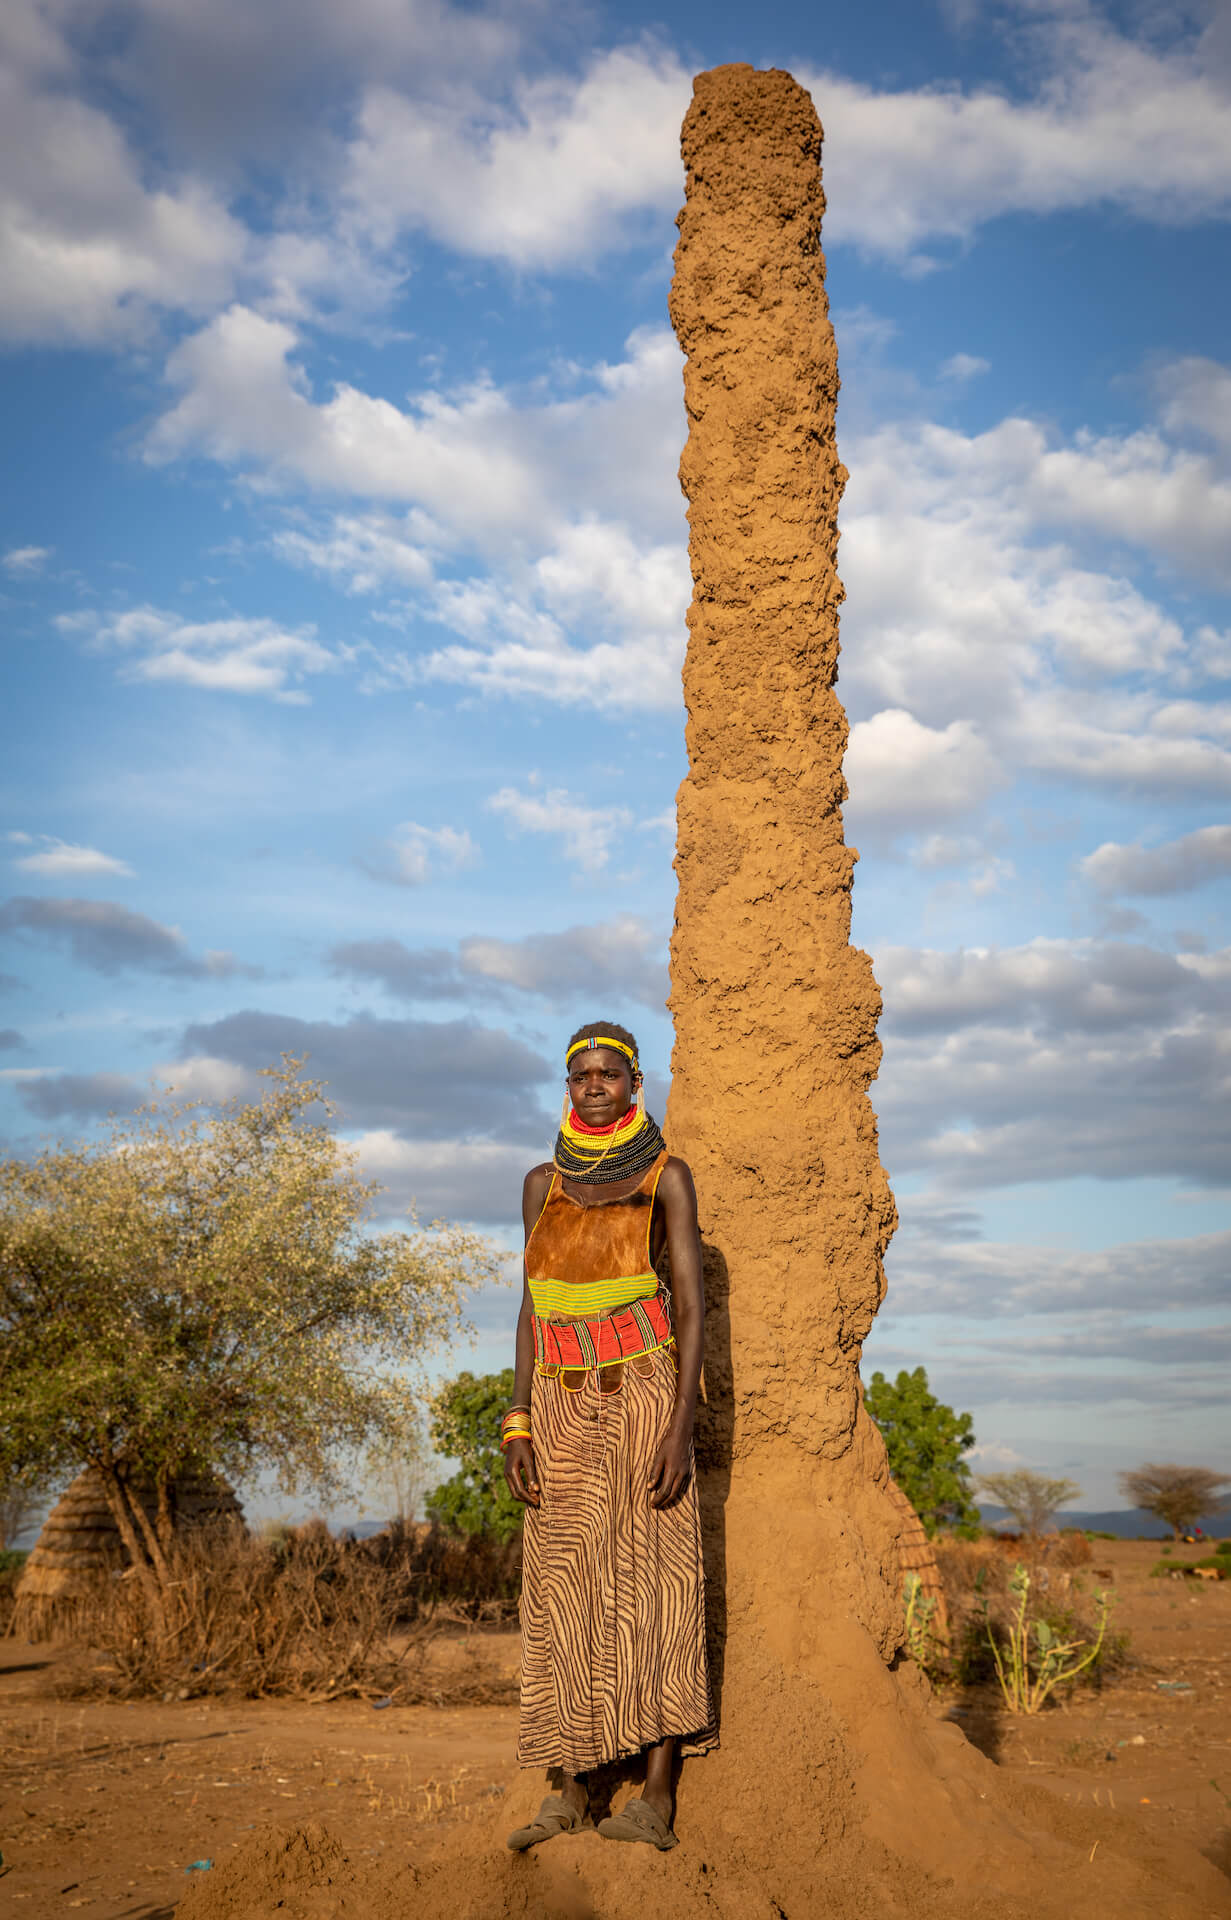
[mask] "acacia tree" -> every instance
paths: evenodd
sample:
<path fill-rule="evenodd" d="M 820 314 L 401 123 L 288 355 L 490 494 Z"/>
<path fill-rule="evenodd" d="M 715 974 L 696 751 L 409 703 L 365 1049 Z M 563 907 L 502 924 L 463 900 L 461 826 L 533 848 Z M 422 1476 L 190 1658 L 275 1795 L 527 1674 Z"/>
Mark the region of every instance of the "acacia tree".
<path fill-rule="evenodd" d="M 892 1385 L 881 1372 L 874 1372 L 865 1393 L 865 1406 L 884 1437 L 892 1476 L 911 1502 L 929 1536 L 945 1527 L 966 1535 L 978 1532 L 979 1518 L 972 1496 L 970 1473 L 962 1455 L 976 1444 L 970 1413 L 957 1413 L 932 1395 L 923 1366 L 899 1372 Z"/>
<path fill-rule="evenodd" d="M 1204 1516 L 1222 1512 L 1229 1505 L 1227 1491 L 1231 1486 L 1231 1477 L 1206 1468 L 1152 1463 L 1118 1476 L 1121 1490 L 1134 1507 L 1152 1514 L 1170 1526 L 1177 1540 Z"/>
<path fill-rule="evenodd" d="M 0 1162 L 0 1472 L 97 1470 L 126 1550 L 146 1589 L 155 1621 L 164 1620 L 175 1478 L 207 1468 L 238 1479 L 271 1468 L 285 1491 L 309 1484 L 328 1496 L 343 1485 L 342 1464 L 362 1448 L 412 1432 L 422 1389 L 414 1370 L 428 1349 L 458 1329 L 464 1295 L 497 1272 L 488 1244 L 455 1228 L 375 1233 L 366 1228 L 379 1187 L 358 1178 L 355 1150 L 337 1139 L 322 1086 L 301 1077 L 302 1062 L 286 1055 L 258 1101 L 233 1100 L 214 1113 L 164 1097 L 95 1142 L 53 1145 L 34 1160 Z M 140 1494 L 153 1486 L 153 1516 Z"/>
<path fill-rule="evenodd" d="M 1023 1470 L 978 1476 L 978 1486 L 998 1503 L 1006 1508 L 1020 1530 L 1034 1539 L 1044 1531 L 1059 1509 L 1081 1495 L 1081 1488 L 1067 1478 L 1053 1478 L 1031 1470 Z"/>

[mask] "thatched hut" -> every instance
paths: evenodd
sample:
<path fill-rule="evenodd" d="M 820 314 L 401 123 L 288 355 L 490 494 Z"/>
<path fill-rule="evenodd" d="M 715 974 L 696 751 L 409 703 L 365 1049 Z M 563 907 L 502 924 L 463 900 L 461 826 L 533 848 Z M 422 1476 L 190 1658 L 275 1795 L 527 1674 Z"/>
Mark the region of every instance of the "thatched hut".
<path fill-rule="evenodd" d="M 898 1553 L 903 1588 L 913 1575 L 918 1577 L 922 1596 L 935 1602 L 931 1618 L 932 1633 L 942 1643 L 948 1640 L 949 1625 L 942 1579 L 932 1544 L 914 1507 L 900 1487 L 891 1478 L 888 1491 L 900 1518 Z"/>
<path fill-rule="evenodd" d="M 71 1625 L 76 1608 L 109 1573 L 126 1565 L 128 1557 L 98 1476 L 92 1469 L 86 1469 L 73 1481 L 50 1514 L 24 1566 L 16 1590 L 13 1632 L 29 1640 L 48 1639 Z M 228 1518 L 243 1524 L 243 1511 L 234 1490 L 221 1478 L 200 1473 L 175 1482 L 171 1490 L 171 1513 L 177 1528 Z M 137 1491 L 151 1522 L 156 1514 L 156 1495 L 152 1486 Z"/>

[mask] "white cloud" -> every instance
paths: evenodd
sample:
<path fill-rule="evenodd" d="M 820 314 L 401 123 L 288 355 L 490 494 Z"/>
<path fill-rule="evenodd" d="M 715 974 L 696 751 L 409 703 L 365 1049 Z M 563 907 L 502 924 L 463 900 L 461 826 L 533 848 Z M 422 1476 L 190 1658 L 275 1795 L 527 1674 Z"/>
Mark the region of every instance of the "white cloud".
<path fill-rule="evenodd" d="M 19 857 L 14 863 L 20 870 L 53 878 L 76 878 L 96 874 L 132 877 L 133 869 L 124 861 L 92 848 L 68 843 L 50 836 L 38 836 L 44 843 L 37 851 Z"/>
<path fill-rule="evenodd" d="M 942 378 L 959 383 L 964 383 L 985 373 L 990 370 L 990 362 L 984 358 L 964 352 L 958 352 L 946 359 L 942 364 L 939 371 Z"/>
<path fill-rule="evenodd" d="M 261 970 L 239 964 L 229 952 L 207 949 L 199 958 L 192 953 L 181 930 L 113 902 L 94 899 L 15 896 L 0 905 L 0 935 L 23 935 L 63 945 L 76 962 L 110 978 L 130 970 L 199 979 L 224 979 L 242 975 L 255 978 Z"/>
<path fill-rule="evenodd" d="M 1218 824 L 1199 829 L 1174 841 L 1155 846 L 1128 845 L 1107 841 L 1079 862 L 1080 871 L 1101 893 L 1156 896 L 1186 892 L 1231 873 L 1231 824 Z"/>
<path fill-rule="evenodd" d="M 386 1191 L 379 1204 L 382 1214 L 393 1209 L 408 1213 L 413 1207 L 423 1223 L 438 1218 L 511 1226 L 520 1216 L 522 1184 L 529 1167 L 549 1149 L 548 1128 L 544 1126 L 542 1138 L 528 1136 L 525 1144 L 457 1138 L 408 1141 L 388 1129 L 373 1129 L 355 1136 L 363 1176 L 380 1182 Z M 516 1318 L 516 1305 L 507 1307 L 510 1339 Z"/>
<path fill-rule="evenodd" d="M 508 822 L 514 831 L 559 836 L 565 856 L 587 873 L 597 874 L 607 866 L 612 843 L 632 822 L 633 816 L 625 806 L 589 807 L 563 789 L 524 793 L 507 786 L 491 796 L 487 805 Z"/>
<path fill-rule="evenodd" d="M 27 39 L 0 73 L 0 338 L 12 342 L 105 343 L 130 339 L 146 331 L 151 309 L 168 307 L 195 312 L 208 311 L 228 296 L 244 260 L 249 237 L 206 181 L 194 177 L 149 179 L 115 122 L 64 86 L 74 61 L 44 16 L 38 41 Z"/>
<path fill-rule="evenodd" d="M 52 555 L 54 549 L 31 545 L 10 549 L 0 559 L 0 564 L 11 577 L 17 579 L 34 578 L 44 570 L 46 562 Z"/>
<path fill-rule="evenodd" d="M 146 457 L 155 463 L 197 453 L 256 475 L 263 484 L 291 483 L 388 503 L 413 502 L 453 539 L 476 548 L 512 537 L 543 541 L 544 521 L 555 530 L 586 517 L 613 519 L 638 532 L 682 523 L 682 505 L 674 473 L 684 429 L 679 350 L 666 328 L 643 329 L 630 336 L 624 361 L 560 370 L 563 397 L 518 399 L 482 380 L 446 394 L 426 387 L 401 408 L 340 381 L 327 399 L 317 401 L 295 356 L 301 342 L 293 327 L 237 304 L 178 346 L 167 362 L 167 378 L 182 397 L 155 425 L 146 441 Z"/>
<path fill-rule="evenodd" d="M 515 79 L 507 107 L 489 99 L 409 99 L 389 86 L 368 88 L 358 112 L 358 130 L 348 155 L 345 199 L 388 242 L 400 228 L 422 230 L 449 248 L 503 260 L 518 268 L 576 269 L 613 248 L 656 231 L 682 197 L 677 135 L 690 95 L 689 76 L 677 56 L 648 44 L 598 53 L 579 77 L 560 73 Z"/>
<path fill-rule="evenodd" d="M 1100 204 L 1114 206 L 1134 217 L 1170 223 L 1224 217 L 1231 209 L 1231 124 L 1225 80 L 1194 37 L 1161 48 L 1128 39 L 1085 5 L 1035 21 L 1034 49 L 1040 83 L 1031 99 L 953 86 L 882 92 L 830 71 L 797 71 L 814 96 L 825 126 L 826 238 L 909 263 L 928 243 L 965 241 L 987 220 L 1013 212 L 1042 214 Z"/>
<path fill-rule="evenodd" d="M 1163 425 L 1175 432 L 1191 431 L 1214 440 L 1224 452 L 1231 453 L 1231 369 L 1206 357 L 1184 356 L 1170 363 L 1158 372 L 1157 380 Z"/>
<path fill-rule="evenodd" d="M 938 781 L 940 812 L 922 818 L 923 827 L 959 818 L 960 780 L 946 788 L 938 776 L 973 758 L 968 814 L 973 820 L 986 791 L 974 741 L 1006 777 L 1024 772 L 1114 791 L 1168 798 L 1231 792 L 1231 707 L 1211 695 L 1228 650 L 1210 626 L 1190 633 L 1122 569 L 1141 566 L 1139 533 L 1158 532 L 1160 558 L 1179 560 L 1179 546 L 1197 537 L 1167 489 L 1192 456 L 1173 448 L 1135 466 L 1131 450 L 1141 438 L 1162 449 L 1158 435 L 1054 447 L 1031 421 L 1009 420 L 973 437 L 930 423 L 887 425 L 846 447 L 851 476 L 843 508 L 841 562 L 845 581 L 843 694 L 852 718 L 849 821 L 854 839 L 908 819 L 909 784 L 924 750 Z M 1224 568 L 1231 549 L 1231 488 L 1205 488 L 1208 538 L 1202 551 L 1209 570 Z M 1110 502 L 1121 484 L 1122 546 L 1111 571 L 1097 571 L 1090 550 L 1112 525 Z M 1083 480 L 1058 481 L 1055 462 L 1081 464 Z"/>
<path fill-rule="evenodd" d="M 413 508 L 403 516 L 338 514 L 324 531 L 298 527 L 278 532 L 271 543 L 278 556 L 292 564 L 328 575 L 340 583 L 349 593 L 369 595 L 391 585 L 426 587 L 434 582 L 434 560 L 447 538 L 425 513 Z"/>
<path fill-rule="evenodd" d="M 390 858 L 382 870 L 382 876 L 407 886 L 419 886 L 427 883 L 437 871 L 456 871 L 475 866 L 480 860 L 479 849 L 468 831 L 447 826 L 434 829 L 412 822 L 405 822 L 395 829 L 388 842 Z"/>
<path fill-rule="evenodd" d="M 309 697 L 300 684 L 305 677 L 336 669 L 344 655 L 330 651 L 316 640 L 312 625 L 290 631 L 271 619 L 237 617 L 197 622 L 148 606 L 108 615 L 91 612 L 60 616 L 55 624 L 66 634 L 83 637 L 92 647 L 114 650 L 124 656 L 123 677 L 138 680 L 179 683 L 203 690 L 267 696 L 284 704 L 305 704 Z"/>
<path fill-rule="evenodd" d="M 447 396 L 427 389 L 402 409 L 343 386 L 318 404 L 291 358 L 297 339 L 290 328 L 245 309 L 234 309 L 178 349 L 170 368 L 185 395 L 154 429 L 147 452 L 155 460 L 198 449 L 269 480 L 416 502 L 403 517 L 381 510 L 334 515 L 322 525 L 299 525 L 276 535 L 275 548 L 294 563 L 322 571 L 355 593 L 411 588 L 413 598 L 383 616 L 388 624 L 432 622 L 457 638 L 409 651 L 387 643 L 367 649 L 369 689 L 439 680 L 491 692 L 618 708 L 677 708 L 690 576 L 682 538 L 683 506 L 673 475 L 683 434 L 679 350 L 663 328 L 633 334 L 624 361 L 563 370 L 564 398 L 520 400 L 483 382 Z M 489 571 L 464 571 L 457 555 L 476 556 Z M 444 578 L 439 565 L 446 554 L 453 570 Z"/>
<path fill-rule="evenodd" d="M 886 709 L 852 727 L 843 768 L 860 822 L 911 831 L 970 812 L 1005 776 L 970 721 L 954 720 L 942 729 L 928 728 L 903 709 Z"/>
<path fill-rule="evenodd" d="M 1224 1184 L 1231 1140 L 1222 1116 L 1231 1111 L 1231 952 L 1176 955 L 1127 943 L 1036 939 L 1020 947 L 952 952 L 884 947 L 874 957 L 887 1008 L 881 1030 L 886 1052 L 876 1091 L 884 1160 L 892 1173 L 930 1171 L 946 1193 L 1039 1180 L 1178 1176 L 1197 1186 Z"/>
<path fill-rule="evenodd" d="M 572 927 L 558 933 L 530 935 L 514 941 L 474 935 L 459 942 L 459 959 L 464 972 L 556 1000 L 581 996 L 629 996 L 657 1009 L 665 1005 L 669 985 L 662 935 L 641 917 L 626 913 L 607 923 Z"/>

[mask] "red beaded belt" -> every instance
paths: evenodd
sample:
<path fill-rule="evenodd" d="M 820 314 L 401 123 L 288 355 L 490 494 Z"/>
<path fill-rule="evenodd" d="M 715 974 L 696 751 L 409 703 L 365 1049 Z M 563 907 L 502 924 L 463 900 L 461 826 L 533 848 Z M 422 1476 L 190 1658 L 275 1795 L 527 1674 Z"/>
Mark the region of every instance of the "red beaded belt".
<path fill-rule="evenodd" d="M 533 1321 L 537 1369 L 542 1373 L 564 1370 L 589 1369 L 624 1362 L 672 1343 L 673 1336 L 669 1312 L 662 1294 L 599 1317 L 580 1320 L 543 1319 L 536 1315 Z"/>

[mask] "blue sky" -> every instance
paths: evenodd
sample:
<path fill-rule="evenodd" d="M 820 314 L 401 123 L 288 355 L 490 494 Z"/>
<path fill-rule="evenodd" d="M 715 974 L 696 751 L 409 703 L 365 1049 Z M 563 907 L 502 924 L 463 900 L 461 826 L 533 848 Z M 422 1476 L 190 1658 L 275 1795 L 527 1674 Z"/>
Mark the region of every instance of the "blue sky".
<path fill-rule="evenodd" d="M 7 448 L 0 499 L 0 591 L 7 659 L 0 811 L 0 1123 L 15 1150 L 141 1101 L 153 1076 L 207 1097 L 243 1092 L 283 1048 L 310 1052 L 391 1203 L 475 1222 L 512 1244 L 522 1172 L 550 1143 L 563 1036 L 599 1007 L 637 1028 L 660 1111 L 671 1035 L 663 1007 L 675 790 L 684 770 L 679 678 L 689 581 L 677 462 L 684 429 L 679 358 L 665 315 L 691 73 L 729 59 L 788 67 L 812 92 L 825 127 L 826 253 L 843 377 L 843 695 L 852 721 L 847 838 L 860 849 L 855 924 L 885 990 L 882 1149 L 903 1216 L 867 1366 L 925 1365 L 941 1396 L 973 1411 L 983 1466 L 1027 1464 L 1075 1477 L 1089 1506 L 1117 1504 L 1115 1470 L 1152 1456 L 1226 1465 L 1231 822 L 1231 370 L 1225 358 L 1231 192 L 1231 13 L 1215 5 L 873 0 L 862 9 L 566 7 L 311 0 L 10 0 L 0 24 L 0 361 Z M 504 1362 L 513 1297 L 480 1302 L 478 1365 Z"/>

